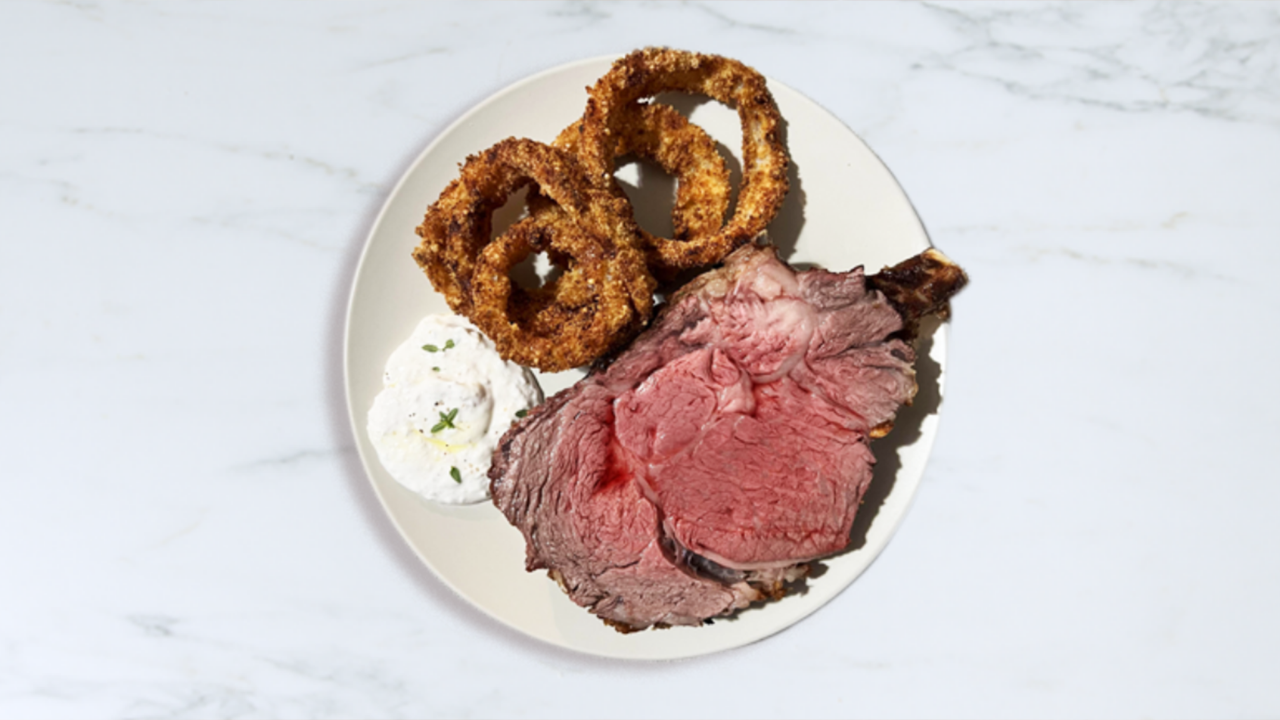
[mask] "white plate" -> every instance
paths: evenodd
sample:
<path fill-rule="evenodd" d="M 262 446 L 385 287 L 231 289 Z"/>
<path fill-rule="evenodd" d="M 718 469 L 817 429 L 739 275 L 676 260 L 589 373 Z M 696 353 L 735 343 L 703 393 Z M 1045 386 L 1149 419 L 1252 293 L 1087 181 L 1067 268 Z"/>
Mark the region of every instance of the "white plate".
<path fill-rule="evenodd" d="M 596 58 L 552 69 L 518 82 L 481 103 L 443 132 L 419 157 L 393 191 L 371 231 L 357 270 L 348 311 L 345 346 L 345 375 L 348 404 L 358 450 L 376 492 L 401 535 L 441 580 L 496 620 L 552 644 L 595 655 L 624 658 L 669 659 L 699 655 L 744 645 L 782 630 L 818 609 L 851 583 L 881 551 L 900 522 L 917 487 L 935 435 L 946 329 L 937 330 L 918 369 L 922 391 L 915 405 L 900 416 L 895 432 L 872 446 L 880 459 L 874 484 L 854 532 L 861 546 L 824 562 L 825 572 L 809 580 L 807 592 L 701 627 L 619 634 L 575 604 L 544 574 L 524 571 L 524 539 L 491 504 L 449 508 L 423 501 L 397 484 L 380 464 L 365 431 L 366 413 L 379 389 L 385 360 L 424 314 L 449 311 L 409 255 L 418 240 L 413 229 L 465 158 L 513 134 L 548 142 L 583 112 L 586 87 L 607 70 L 612 58 Z M 901 188 L 878 158 L 839 120 L 807 98 L 776 81 L 768 81 L 787 124 L 787 142 L 793 162 L 792 190 L 769 232 L 785 258 L 802 267 L 811 264 L 842 271 L 863 263 L 871 272 L 928 248 L 927 235 Z M 669 99 L 718 140 L 736 170 L 740 165 L 740 131 L 736 113 L 718 104 L 675 95 Z M 654 231 L 670 201 L 653 200 L 672 187 L 632 164 L 619 172 L 629 191 L 643 178 L 645 193 L 635 192 L 638 218 Z M 580 377 L 577 371 L 539 377 L 548 396 Z"/>

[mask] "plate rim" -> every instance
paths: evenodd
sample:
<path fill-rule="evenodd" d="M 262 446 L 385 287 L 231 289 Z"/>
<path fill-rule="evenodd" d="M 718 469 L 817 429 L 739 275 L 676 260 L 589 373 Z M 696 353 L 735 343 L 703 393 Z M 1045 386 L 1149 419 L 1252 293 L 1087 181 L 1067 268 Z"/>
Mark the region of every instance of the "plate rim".
<path fill-rule="evenodd" d="M 434 578 L 474 609 L 505 627 L 547 645 L 587 656 L 641 662 L 685 659 L 719 653 L 759 642 L 793 626 L 827 605 L 847 589 L 875 563 L 898 531 L 913 505 L 936 440 L 946 377 L 945 369 L 949 330 L 949 322 L 940 322 L 932 336 L 941 348 L 941 355 L 936 358 L 942 369 L 937 380 L 938 408 L 932 413 L 933 429 L 915 442 L 924 441 L 921 471 L 913 480 L 899 513 L 890 518 L 881 542 L 872 550 L 870 559 L 846 582 L 830 592 L 826 598 L 757 636 L 706 649 L 651 656 L 640 656 L 586 649 L 538 635 L 510 621 L 468 596 L 419 549 L 393 511 L 390 502 L 374 477 L 371 466 L 379 460 L 369 457 L 360 439 L 361 427 L 353 394 L 352 371 L 352 326 L 360 283 L 374 243 L 397 199 L 428 157 L 459 128 L 505 96 L 526 86 L 581 66 L 614 61 L 624 55 L 615 53 L 582 58 L 539 70 L 500 87 L 469 108 L 437 133 L 404 169 L 384 199 L 366 234 L 353 272 L 344 315 L 342 359 L 344 390 L 349 425 L 366 480 L 372 488 L 387 519 L 418 560 L 427 566 Z M 765 76 L 772 89 L 782 88 L 837 122 L 869 152 L 889 178 L 910 211 L 928 248 L 934 245 L 922 218 L 899 181 L 879 155 L 837 115 L 809 96 L 774 78 Z M 487 507 L 481 503 L 467 507 Z"/>

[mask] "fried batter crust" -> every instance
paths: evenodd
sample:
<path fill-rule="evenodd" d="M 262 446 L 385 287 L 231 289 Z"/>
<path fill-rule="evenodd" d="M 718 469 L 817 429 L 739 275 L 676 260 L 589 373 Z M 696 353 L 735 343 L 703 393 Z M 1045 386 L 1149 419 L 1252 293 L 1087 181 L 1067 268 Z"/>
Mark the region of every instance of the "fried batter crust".
<path fill-rule="evenodd" d="M 494 342 L 503 357 L 548 372 L 586 365 L 628 343 L 651 318 L 656 276 L 667 280 L 686 270 L 709 267 L 760 234 L 776 214 L 788 190 L 787 154 L 781 140 L 781 117 L 763 76 L 740 62 L 725 57 L 650 47 L 624 56 L 591 88 L 584 116 L 549 145 L 511 137 L 468 159 L 416 229 L 422 240 L 412 255 L 454 311 L 473 320 Z M 638 228 L 629 200 L 614 177 L 616 157 L 629 153 L 651 159 L 678 179 L 672 238 L 659 238 Z M 734 214 L 725 222 L 732 193 L 727 166 L 709 135 L 668 106 L 641 101 L 668 90 L 705 95 L 738 110 L 743 136 L 743 181 Z M 531 290 L 519 287 L 509 277 L 514 266 L 536 251 L 544 253 L 565 272 L 544 287 Z M 492 239 L 492 214 L 515 192 L 527 186 L 530 216 Z"/>
<path fill-rule="evenodd" d="M 626 342 L 646 324 L 652 312 L 654 281 L 639 249 L 638 229 L 627 201 L 589 183 L 575 158 L 562 150 L 527 139 L 509 138 L 466 160 L 459 175 L 429 208 L 417 231 L 422 240 L 412 255 L 454 311 L 468 317 L 491 338 L 504 358 L 548 372 L 582 366 Z M 539 229 L 531 222 L 518 224 L 496 241 L 491 243 L 492 215 L 516 190 L 531 184 L 554 205 L 551 227 Z M 530 253 L 545 250 L 566 267 L 565 275 L 535 292 L 515 288 L 508 274 L 511 268 Z"/>
<path fill-rule="evenodd" d="M 576 128 L 578 157 L 596 185 L 612 185 L 616 158 L 632 114 L 627 109 L 639 100 L 670 90 L 707 96 L 736 109 L 741 120 L 743 143 L 743 182 L 734 214 L 713 238 L 691 243 L 647 237 L 646 251 L 651 267 L 659 274 L 707 265 L 706 258 L 717 256 L 713 263 L 760 234 L 776 215 L 789 189 L 787 152 L 781 138 L 782 120 L 775 102 L 762 75 L 739 61 L 724 57 L 663 48 L 645 48 L 622 57 L 589 90 L 588 106 Z"/>
<path fill-rule="evenodd" d="M 644 104 L 633 102 L 618 110 L 620 117 L 614 158 L 630 154 L 653 161 L 678 181 L 672 214 L 673 238 L 664 238 L 640 229 L 640 236 L 646 249 L 651 269 L 660 277 L 688 268 L 710 266 L 720 261 L 732 249 L 726 246 L 721 233 L 732 195 L 729 170 L 713 139 L 706 132 L 669 106 L 656 103 Z M 579 151 L 580 125 L 579 121 L 561 132 L 554 144 L 576 155 Z M 620 195 L 623 191 L 613 181 L 612 190 Z"/>

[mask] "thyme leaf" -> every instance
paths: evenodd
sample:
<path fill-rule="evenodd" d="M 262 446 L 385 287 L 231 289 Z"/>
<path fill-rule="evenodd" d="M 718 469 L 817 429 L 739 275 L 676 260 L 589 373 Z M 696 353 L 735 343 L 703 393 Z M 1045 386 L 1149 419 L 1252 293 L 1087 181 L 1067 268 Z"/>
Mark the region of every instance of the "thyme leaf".
<path fill-rule="evenodd" d="M 452 429 L 456 429 L 454 422 L 459 410 L 458 408 L 454 408 L 449 411 L 439 413 L 439 422 L 430 430 L 433 434 L 447 428 Z"/>

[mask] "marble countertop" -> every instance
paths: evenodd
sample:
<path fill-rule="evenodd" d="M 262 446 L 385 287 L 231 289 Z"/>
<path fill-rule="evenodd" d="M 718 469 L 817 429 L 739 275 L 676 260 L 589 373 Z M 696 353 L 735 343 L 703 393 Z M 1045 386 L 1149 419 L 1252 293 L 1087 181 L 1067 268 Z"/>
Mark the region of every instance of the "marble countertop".
<path fill-rule="evenodd" d="M 1280 343 L 1270 325 L 1280 297 L 1271 267 L 1280 257 L 1280 6 L 1274 3 L 818 4 L 23 3 L 0 5 L 0 429 L 0 569 L 0 717 L 727 717 L 1255 717 L 1280 715 L 1280 522 L 1280 480 L 1269 444 L 1280 434 Z M 677 663 L 606 661 L 547 646 L 495 623 L 443 586 L 401 541 L 376 500 L 355 452 L 343 394 L 341 333 L 356 261 L 375 214 L 413 158 L 454 119 L 507 84 L 562 63 L 658 43 L 738 57 L 823 104 L 865 140 L 904 186 L 936 245 L 967 268 L 973 283 L 955 300 L 942 430 L 910 513 L 878 562 L 827 607 L 783 633 L 744 648 Z"/>

